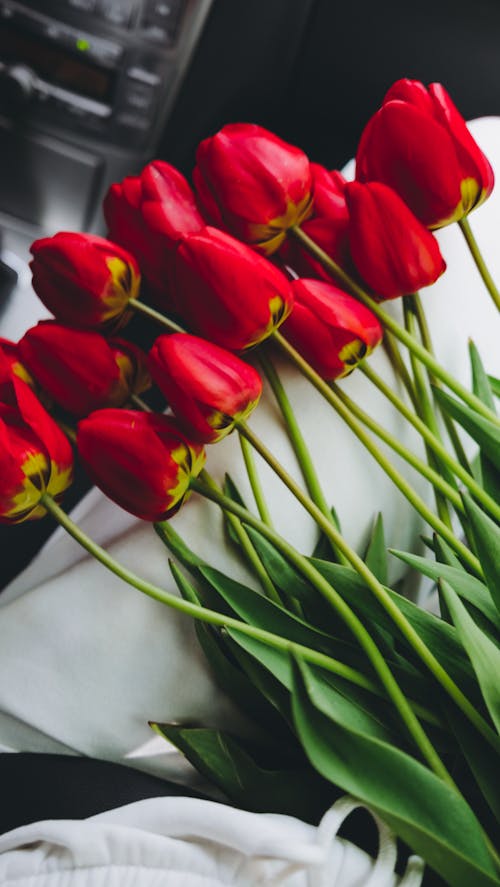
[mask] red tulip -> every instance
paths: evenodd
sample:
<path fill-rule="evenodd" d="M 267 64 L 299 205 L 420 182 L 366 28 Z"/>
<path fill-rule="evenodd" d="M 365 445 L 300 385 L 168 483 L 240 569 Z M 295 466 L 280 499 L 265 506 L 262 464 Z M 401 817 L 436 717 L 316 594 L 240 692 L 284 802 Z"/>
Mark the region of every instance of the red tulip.
<path fill-rule="evenodd" d="M 190 480 L 198 474 L 204 463 L 204 447 L 188 440 L 172 419 L 161 415 L 122 409 L 105 409 L 94 412 L 78 424 L 77 442 L 80 457 L 91 478 L 104 493 L 121 507 L 140 518 L 150 521 L 162 520 L 174 515 L 189 493 Z"/>
<path fill-rule="evenodd" d="M 267 337 L 277 328 L 291 310 L 293 298 L 289 283 L 281 271 L 265 258 L 256 254 L 252 249 L 224 232 L 208 227 L 199 233 L 190 235 L 179 244 L 175 259 L 175 283 L 181 314 L 195 332 L 223 347 L 237 351 L 253 346 Z"/>
<path fill-rule="evenodd" d="M 111 239 L 131 250 L 138 259 L 142 274 L 147 281 L 155 300 L 167 308 L 175 307 L 175 295 L 170 289 L 170 270 L 173 252 L 178 242 L 183 236 L 200 230 L 205 223 L 197 208 L 195 197 L 188 183 L 179 171 L 164 161 L 156 160 L 148 164 L 139 176 L 125 178 L 122 182 L 111 185 L 104 201 L 103 208 Z"/>
<path fill-rule="evenodd" d="M 26 365 L 41 386 L 60 407 L 77 416 L 83 416 L 96 409 L 106 406 L 121 406 L 134 394 L 146 390 L 150 383 L 146 368 L 145 357 L 137 346 L 120 339 L 106 340 L 100 333 L 66 327 L 52 321 L 43 321 L 26 332 L 19 344 L 19 350 Z"/>
<path fill-rule="evenodd" d="M 416 291 L 435 282 L 446 268 L 436 239 L 413 214 L 400 197 L 390 187 L 376 182 L 365 184 L 353 182 L 346 185 L 346 197 L 350 213 L 349 236 L 351 255 L 359 273 L 363 279 L 379 298 L 390 299 Z"/>
<path fill-rule="evenodd" d="M 22 362 L 19 353 L 19 349 L 17 344 L 9 340 L 0 337 L 0 352 L 5 360 L 2 367 L 3 372 L 0 375 L 0 384 L 3 384 L 5 373 L 5 380 L 10 379 L 12 372 L 16 375 L 31 387 L 34 387 L 34 381 L 27 368 Z M 0 399 L 2 397 L 0 389 Z"/>
<path fill-rule="evenodd" d="M 261 379 L 256 370 L 231 353 L 203 339 L 186 334 L 172 334 L 158 337 L 149 355 L 152 376 L 188 435 L 201 443 L 215 443 L 234 429 L 235 421 L 245 420 L 258 403 L 262 389 Z"/>
<path fill-rule="evenodd" d="M 283 241 L 289 228 L 302 222 L 311 210 L 311 172 L 308 158 L 300 149 L 285 142 L 272 133 L 255 124 L 231 124 L 224 127 L 215 135 L 202 141 L 198 147 L 193 180 L 198 193 L 200 204 L 210 220 L 223 226 L 235 236 L 269 255 L 276 251 Z"/>
<path fill-rule="evenodd" d="M 284 324 L 282 330 L 284 336 L 325 380 L 330 381 L 348 375 L 363 358 L 369 354 L 381 342 L 383 331 L 377 319 L 368 308 L 333 284 L 317 280 L 298 279 L 292 282 L 295 298 L 293 311 Z"/>
<path fill-rule="evenodd" d="M 339 171 L 330 171 L 318 164 L 312 163 L 314 199 L 311 217 L 301 224 L 302 230 L 342 268 L 352 274 L 354 270 L 350 256 L 348 235 L 349 215 L 345 194 L 346 181 Z M 315 258 L 293 237 L 286 239 L 281 248 L 280 255 L 284 262 L 288 265 L 301 277 L 317 277 L 331 282 L 331 276 Z"/>
<path fill-rule="evenodd" d="M 65 436 L 39 402 L 27 384 L 13 374 L 11 382 L 8 403 L 0 403 L 0 523 L 15 523 L 44 516 L 46 511 L 40 501 L 43 494 L 48 493 L 58 500 L 72 480 L 73 466 L 72 450 Z"/>
<path fill-rule="evenodd" d="M 459 220 L 484 201 L 492 191 L 494 180 L 492 168 L 470 133 L 465 122 L 442 85 L 437 83 L 431 84 L 427 90 L 421 82 L 403 79 L 396 82 L 388 92 L 379 111 L 370 119 L 362 135 L 356 158 L 356 178 L 362 182 L 373 181 L 383 182 L 396 190 L 422 222 L 429 227 L 436 228 Z"/>
<path fill-rule="evenodd" d="M 95 235 L 69 232 L 61 232 L 52 237 L 39 239 L 32 244 L 31 251 L 34 257 L 30 265 L 33 275 L 33 287 L 43 303 L 61 322 L 88 328 L 95 328 L 123 323 L 129 317 L 128 306 L 129 298 L 137 298 L 140 284 L 139 269 L 133 256 L 120 247 L 101 237 Z"/>

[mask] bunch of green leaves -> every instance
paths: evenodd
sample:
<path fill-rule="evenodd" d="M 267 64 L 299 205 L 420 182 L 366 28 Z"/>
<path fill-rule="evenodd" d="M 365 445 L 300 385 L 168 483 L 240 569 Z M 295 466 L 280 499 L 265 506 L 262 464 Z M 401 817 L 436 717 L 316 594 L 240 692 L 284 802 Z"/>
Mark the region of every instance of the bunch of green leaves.
<path fill-rule="evenodd" d="M 244 737 L 201 726 L 156 724 L 154 728 L 176 745 L 206 778 L 224 792 L 230 801 L 251 810 L 285 812 L 315 822 L 338 794 L 347 791 L 381 816 L 413 851 L 421 855 L 444 882 L 459 887 L 500 885 L 500 859 L 494 848 L 500 844 L 500 538 L 500 528 L 469 495 L 463 495 L 469 540 L 481 564 L 482 580 L 472 575 L 438 535 L 428 542 L 435 559 L 397 551 L 390 553 L 435 582 L 441 610 L 440 616 L 419 607 L 387 585 L 388 564 L 382 517 L 377 517 L 364 559 L 415 631 L 468 700 L 484 728 L 480 731 L 439 685 L 364 582 L 352 568 L 336 562 L 322 538 L 309 560 L 366 625 L 452 776 L 454 785 L 445 783 L 422 762 L 364 654 L 340 619 L 282 553 L 255 529 L 245 529 L 278 596 L 272 601 L 260 590 L 237 582 L 206 564 L 184 544 L 169 524 L 157 525 L 157 531 L 176 559 L 170 566 L 182 597 L 277 635 L 287 642 L 280 650 L 233 627 L 222 629 L 199 623 L 197 636 L 220 686 L 240 709 L 247 723 Z M 447 416 L 457 422 L 480 445 L 475 474 L 498 502 L 500 487 L 500 441 L 497 427 L 439 389 L 435 394 Z M 500 382 L 487 378 L 474 347 L 471 351 L 475 393 L 492 409 Z M 315 651 L 347 668 L 347 678 L 311 662 L 307 651 Z M 243 501 L 229 478 L 224 491 L 236 502 Z M 230 539 L 238 546 L 238 537 L 229 526 Z"/>

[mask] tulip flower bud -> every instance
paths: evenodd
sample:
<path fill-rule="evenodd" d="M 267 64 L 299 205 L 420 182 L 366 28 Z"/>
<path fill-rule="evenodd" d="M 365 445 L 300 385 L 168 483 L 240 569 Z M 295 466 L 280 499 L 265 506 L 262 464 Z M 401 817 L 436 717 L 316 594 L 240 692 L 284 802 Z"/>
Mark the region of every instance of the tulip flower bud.
<path fill-rule="evenodd" d="M 122 182 L 111 185 L 104 201 L 103 208 L 111 239 L 132 251 L 137 258 L 143 276 L 148 283 L 155 301 L 168 309 L 175 308 L 175 297 L 170 282 L 170 272 L 172 256 L 179 239 L 204 227 L 205 223 L 197 208 L 195 197 L 188 183 L 179 171 L 165 161 L 155 160 L 148 164 L 139 176 L 125 178 Z"/>
<path fill-rule="evenodd" d="M 190 235 L 181 242 L 176 252 L 174 270 L 178 302 L 182 309 L 182 315 L 196 333 L 230 350 L 240 351 L 259 343 L 272 333 L 292 310 L 293 298 L 289 283 L 283 273 L 265 258 L 256 254 L 252 249 L 224 232 L 208 227 L 199 233 Z"/>
<path fill-rule="evenodd" d="M 233 235 L 269 255 L 280 247 L 289 228 L 300 223 L 308 216 L 311 206 L 311 172 L 308 158 L 300 149 L 285 142 L 272 133 L 255 124 L 231 124 L 224 127 L 215 135 L 202 141 L 198 147 L 193 179 L 202 209 L 215 224 L 222 224 Z"/>
<path fill-rule="evenodd" d="M 42 406 L 26 383 L 13 375 L 9 403 L 0 403 L 0 523 L 15 523 L 44 516 L 46 511 L 40 501 L 43 494 L 47 492 L 57 500 L 72 481 L 73 459 L 71 447 L 65 436 Z"/>
<path fill-rule="evenodd" d="M 262 390 L 261 379 L 256 370 L 231 353 L 203 339 L 187 334 L 172 334 L 158 337 L 149 354 L 151 374 L 186 432 L 192 438 L 203 443 L 215 443 L 234 429 L 235 421 L 245 420 L 257 404 Z"/>
<path fill-rule="evenodd" d="M 121 406 L 135 393 L 140 393 L 150 386 L 150 380 L 146 368 L 146 360 L 139 347 L 120 339 L 106 340 L 100 333 L 66 327 L 53 321 L 44 321 L 27 331 L 19 343 L 19 350 L 25 363 L 42 388 L 48 393 L 54 402 L 73 415 L 84 416 L 96 409 L 106 406 Z"/>
<path fill-rule="evenodd" d="M 425 225 L 431 228 L 438 228 L 461 219 L 488 197 L 494 185 L 494 176 L 491 166 L 471 135 L 465 122 L 442 85 L 437 83 L 431 84 L 427 90 L 421 82 L 403 79 L 396 82 L 386 94 L 381 108 L 369 121 L 362 135 L 356 158 L 356 177 L 360 182 L 376 181 L 385 183 L 396 191 Z"/>
<path fill-rule="evenodd" d="M 149 521 L 163 520 L 174 515 L 189 493 L 190 480 L 200 472 L 204 463 L 203 447 L 187 439 L 173 419 L 161 415 L 122 409 L 105 409 L 94 412 L 78 424 L 77 443 L 80 457 L 91 478 L 104 493 L 122 508 L 140 518 Z"/>
<path fill-rule="evenodd" d="M 120 247 L 101 237 L 94 235 L 70 232 L 60 232 L 52 237 L 39 239 L 32 244 L 31 249 L 34 258 L 30 264 L 33 275 L 33 287 L 43 303 L 61 322 L 88 328 L 122 325 L 129 317 L 128 304 L 130 298 L 137 298 L 140 284 L 139 269 L 133 256 Z"/>
<path fill-rule="evenodd" d="M 412 293 L 435 282 L 446 268 L 436 239 L 413 214 L 400 197 L 390 188 L 383 184 L 375 182 L 364 184 L 353 182 L 346 185 L 346 197 L 350 213 L 349 236 L 351 256 L 361 277 L 375 293 L 377 298 L 390 299 Z"/>
<path fill-rule="evenodd" d="M 327 382 L 348 375 L 365 356 L 369 355 L 382 339 L 383 331 L 377 319 L 368 308 L 333 284 L 317 280 L 298 279 L 292 282 L 295 300 L 293 311 L 283 325 L 282 334 Z"/>

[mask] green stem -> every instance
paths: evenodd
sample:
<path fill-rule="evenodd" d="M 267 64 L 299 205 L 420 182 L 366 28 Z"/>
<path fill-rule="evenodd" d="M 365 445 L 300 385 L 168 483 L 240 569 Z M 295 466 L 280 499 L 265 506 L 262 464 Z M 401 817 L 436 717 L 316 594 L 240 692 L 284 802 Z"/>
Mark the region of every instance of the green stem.
<path fill-rule="evenodd" d="M 73 538 L 92 556 L 119 578 L 151 598 L 177 611 L 209 624 L 223 628 L 234 629 L 274 648 L 288 653 L 294 650 L 311 664 L 319 667 L 379 696 L 382 695 L 379 687 L 362 673 L 327 655 L 231 617 L 193 603 L 148 582 L 126 568 L 83 532 L 53 499 L 46 493 L 40 498 L 44 506 L 65 530 Z M 231 510 L 241 520 L 250 523 L 250 513 L 223 495 L 198 481 L 199 491 L 209 499 L 218 503 L 225 510 Z M 439 719 L 424 707 L 414 703 L 415 709 L 432 724 L 441 725 Z M 256 521 L 258 527 L 265 536 L 265 526 Z"/>
<path fill-rule="evenodd" d="M 442 443 L 432 433 L 421 419 L 417 416 L 413 412 L 382 378 L 375 372 L 368 362 L 364 361 L 357 366 L 364 374 L 381 392 L 417 431 L 428 445 L 456 476 L 497 522 L 500 522 L 500 507 L 493 498 L 486 493 L 473 477 L 464 469 L 462 465 L 451 457 Z"/>
<path fill-rule="evenodd" d="M 469 223 L 468 219 L 465 217 L 459 221 L 459 225 L 464 236 L 477 268 L 494 303 L 497 309 L 500 310 L 500 293 L 487 267 L 483 257 Z"/>
<path fill-rule="evenodd" d="M 446 480 L 431 467 L 408 449 L 396 438 L 370 416 L 338 386 L 332 384 L 332 389 L 335 395 L 340 399 L 351 415 L 357 418 L 424 477 L 441 493 L 449 499 L 458 511 L 464 512 L 464 507 L 460 496 L 454 487 L 449 484 Z"/>
<path fill-rule="evenodd" d="M 313 462 L 290 402 L 280 378 L 271 360 L 265 353 L 261 352 L 259 356 L 261 366 L 271 387 L 287 427 L 290 439 L 304 478 L 310 497 L 326 517 L 338 528 L 325 497 Z M 334 555 L 340 562 L 347 564 L 346 560 L 333 544 L 332 540 L 329 540 Z"/>
<path fill-rule="evenodd" d="M 425 313 L 419 293 L 417 291 L 413 296 L 413 305 L 420 333 L 422 343 L 429 353 L 435 355 L 430 332 Z M 466 471 L 471 475 L 471 470 L 469 464 L 453 421 L 449 415 L 437 405 L 442 417 L 448 434 L 458 460 Z M 428 373 L 429 381 L 432 386 L 441 387 L 440 382 L 432 373 Z"/>
<path fill-rule="evenodd" d="M 136 394 L 130 394 L 130 401 L 132 405 L 136 407 L 140 410 L 144 412 L 153 412 L 152 408 L 139 396 Z"/>
<path fill-rule="evenodd" d="M 325 268 L 375 314 L 387 330 L 406 346 L 438 378 L 460 398 L 478 413 L 500 427 L 500 418 L 484 405 L 482 401 L 464 387 L 417 341 L 388 313 L 355 281 L 342 269 L 299 227 L 293 227 L 288 230 Z"/>
<path fill-rule="evenodd" d="M 432 653 L 409 622 L 383 586 L 365 563 L 349 545 L 335 527 L 329 523 L 323 515 L 280 464 L 248 427 L 239 425 L 240 429 L 275 471 L 288 488 L 308 511 L 325 534 L 330 536 L 349 561 L 351 565 L 372 592 L 378 601 L 424 664 L 448 694 L 471 722 L 481 733 L 498 753 L 500 750 L 500 739 L 491 729 Z M 279 544 L 269 535 L 271 531 L 266 527 L 267 536 L 285 553 L 282 539 Z M 298 565 L 296 557 L 303 558 L 292 549 L 293 558 L 289 552 L 287 556 Z M 256 520 L 250 515 L 247 522 Z"/>
<path fill-rule="evenodd" d="M 131 298 L 128 303 L 130 307 L 135 311 L 146 316 L 150 319 L 161 325 L 172 332 L 177 332 L 182 333 L 186 331 L 183 328 L 173 321 L 161 313 L 137 299 Z"/>
<path fill-rule="evenodd" d="M 77 434 L 75 428 L 74 428 L 64 421 L 60 419 L 56 419 L 57 424 L 59 427 L 69 439 L 73 445 L 76 445 L 77 439 Z"/>
<path fill-rule="evenodd" d="M 244 437 L 239 434 L 240 445 L 247 473 L 259 515 L 262 521 L 272 528 L 273 525 L 272 520 L 263 491 L 256 467 L 252 449 Z"/>
<path fill-rule="evenodd" d="M 428 387 L 428 378 L 424 366 L 410 353 L 410 358 L 418 401 L 417 413 L 424 423 L 436 437 L 440 438 L 437 422 Z M 416 339 L 416 314 L 417 310 L 416 301 L 413 296 L 407 296 L 402 299 L 405 323 L 405 329 Z M 451 531 L 452 525 L 449 510 L 445 499 L 435 487 L 435 495 L 437 510 L 440 518 Z M 428 461 L 432 468 L 436 468 L 439 464 L 433 452 L 426 446 Z M 448 471 L 446 480 L 450 480 Z"/>
<path fill-rule="evenodd" d="M 415 744 L 430 767 L 436 774 L 450 785 L 455 786 L 452 779 L 435 750 L 392 674 L 390 669 L 371 636 L 354 612 L 333 587 L 321 575 L 311 563 L 272 529 L 258 520 L 235 503 L 228 503 L 224 497 L 209 489 L 199 480 L 193 479 L 191 483 L 192 488 L 218 504 L 222 508 L 232 509 L 242 520 L 263 534 L 286 557 L 329 603 L 352 633 L 364 651 L 397 710 Z"/>
<path fill-rule="evenodd" d="M 425 521 L 436 530 L 458 554 L 476 576 L 482 578 L 483 574 L 479 561 L 461 541 L 457 539 L 451 530 L 434 514 L 421 497 L 416 494 L 412 487 L 388 459 L 373 442 L 362 426 L 352 415 L 332 389 L 284 338 L 279 332 L 274 332 L 273 338 L 308 379 L 338 413 L 385 472 Z"/>
<path fill-rule="evenodd" d="M 282 605 L 282 601 L 278 592 L 268 574 L 261 560 L 246 531 L 239 520 L 230 512 L 224 511 L 224 516 L 230 526 L 237 537 L 243 552 L 248 562 L 255 572 L 266 595 L 277 604 Z M 222 491 L 212 476 L 205 469 L 201 472 L 200 476 L 207 485 L 218 492 L 222 493 Z"/>
<path fill-rule="evenodd" d="M 392 334 L 384 330 L 383 347 L 388 357 L 396 378 L 400 379 L 408 394 L 415 410 L 418 408 L 417 398 L 413 382 L 407 367 L 402 358 L 397 342 Z"/>

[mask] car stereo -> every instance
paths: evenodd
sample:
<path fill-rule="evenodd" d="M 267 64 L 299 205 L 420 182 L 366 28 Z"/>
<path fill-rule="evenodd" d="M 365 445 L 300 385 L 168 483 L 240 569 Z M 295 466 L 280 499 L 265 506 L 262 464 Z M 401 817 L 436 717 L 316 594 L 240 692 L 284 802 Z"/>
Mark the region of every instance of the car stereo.
<path fill-rule="evenodd" d="M 47 231 L 63 227 L 98 227 L 98 204 L 109 183 L 138 168 L 153 154 L 212 0 L 24 0 L 20 2 L 0 0 L 0 211 Z"/>

